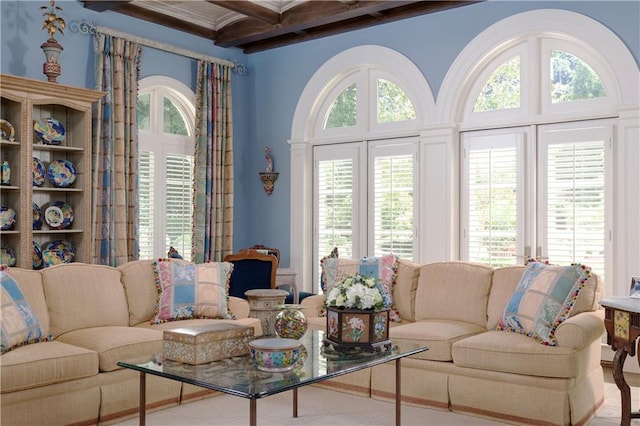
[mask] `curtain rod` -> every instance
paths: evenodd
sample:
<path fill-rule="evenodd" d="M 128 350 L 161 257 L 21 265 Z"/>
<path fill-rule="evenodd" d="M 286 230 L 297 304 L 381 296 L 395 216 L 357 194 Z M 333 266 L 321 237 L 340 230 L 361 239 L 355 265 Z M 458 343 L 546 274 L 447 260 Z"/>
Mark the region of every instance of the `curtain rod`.
<path fill-rule="evenodd" d="M 71 32 L 80 32 L 86 34 L 91 34 L 100 33 L 122 38 L 143 45 L 160 50 L 190 58 L 197 59 L 228 66 L 233 69 L 235 69 L 238 74 L 243 75 L 246 73 L 244 66 L 240 63 L 230 61 L 199 53 L 161 42 L 141 37 L 105 27 L 95 25 L 83 20 L 82 22 L 72 21 L 70 26 Z"/>

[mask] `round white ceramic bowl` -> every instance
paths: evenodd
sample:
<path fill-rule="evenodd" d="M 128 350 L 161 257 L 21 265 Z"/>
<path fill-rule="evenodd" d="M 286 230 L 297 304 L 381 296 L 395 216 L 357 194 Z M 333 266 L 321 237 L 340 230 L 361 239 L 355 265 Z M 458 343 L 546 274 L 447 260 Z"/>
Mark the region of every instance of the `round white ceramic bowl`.
<path fill-rule="evenodd" d="M 280 372 L 292 370 L 296 367 L 302 353 L 304 347 L 298 340 L 289 338 L 265 338 L 251 341 L 249 344 L 250 348 L 251 357 L 258 369 L 271 372 Z"/>

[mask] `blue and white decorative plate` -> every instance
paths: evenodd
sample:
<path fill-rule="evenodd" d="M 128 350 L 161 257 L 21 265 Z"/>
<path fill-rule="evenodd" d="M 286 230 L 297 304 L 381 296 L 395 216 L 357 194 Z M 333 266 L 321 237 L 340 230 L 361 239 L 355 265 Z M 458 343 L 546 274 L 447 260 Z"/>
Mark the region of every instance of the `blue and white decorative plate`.
<path fill-rule="evenodd" d="M 2 119 L 0 119 L 0 139 L 4 141 L 9 141 L 13 142 L 15 139 L 15 130 L 13 126 L 9 121 Z"/>
<path fill-rule="evenodd" d="M 51 162 L 48 168 L 48 178 L 54 186 L 66 188 L 70 186 L 76 181 L 77 173 L 74 164 L 67 160 L 63 159 L 59 159 Z"/>
<path fill-rule="evenodd" d="M 43 245 L 42 249 L 43 257 L 45 257 L 45 253 L 49 251 L 50 262 L 56 263 L 69 263 L 74 261 L 75 257 L 75 249 L 72 244 L 70 240 L 55 240 Z M 47 259 L 44 259 L 46 264 Z"/>
<path fill-rule="evenodd" d="M 44 163 L 39 159 L 37 157 L 33 157 L 33 163 L 32 180 L 34 186 L 41 186 L 44 184 L 46 175 Z"/>
<path fill-rule="evenodd" d="M 9 207 L 2 206 L 0 209 L 0 230 L 7 230 L 11 229 L 14 225 L 16 220 L 16 214 L 15 210 Z"/>
<path fill-rule="evenodd" d="M 61 144 L 66 139 L 66 131 L 64 126 L 57 120 L 53 118 L 42 118 L 34 123 L 34 130 L 36 135 L 44 144 L 55 145 Z"/>
<path fill-rule="evenodd" d="M 43 257 L 42 255 L 42 251 L 38 243 L 34 241 L 33 242 L 33 247 L 32 268 L 35 270 L 41 269 L 44 265 Z"/>
<path fill-rule="evenodd" d="M 44 220 L 51 229 L 65 229 L 70 227 L 74 219 L 74 213 L 70 204 L 62 201 L 53 201 L 43 206 L 44 212 Z"/>
<path fill-rule="evenodd" d="M 10 248 L 6 247 L 2 247 L 1 249 L 0 247 L 0 264 L 10 266 L 15 266 L 16 262 L 16 254 L 14 250 Z"/>
<path fill-rule="evenodd" d="M 32 208 L 33 212 L 33 224 L 32 229 L 35 230 L 39 230 L 42 228 L 43 222 L 43 217 L 42 212 L 39 206 L 34 202 Z"/>

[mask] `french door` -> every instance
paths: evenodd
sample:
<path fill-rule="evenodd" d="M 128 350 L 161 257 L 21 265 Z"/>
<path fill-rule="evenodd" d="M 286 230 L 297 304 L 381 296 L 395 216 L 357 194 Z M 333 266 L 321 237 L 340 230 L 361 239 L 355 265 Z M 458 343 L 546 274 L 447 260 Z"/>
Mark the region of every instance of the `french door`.
<path fill-rule="evenodd" d="M 314 150 L 314 258 L 317 262 L 314 276 L 319 276 L 319 260 L 331 252 L 334 247 L 338 247 L 340 257 L 378 256 L 391 253 L 407 259 L 413 259 L 416 241 L 415 223 L 417 199 L 417 158 L 418 148 L 417 137 L 316 146 Z"/>
<path fill-rule="evenodd" d="M 610 239 L 609 208 L 612 191 L 610 187 L 612 130 L 611 122 L 604 120 L 532 126 L 504 129 L 466 132 L 462 134 L 460 255 L 462 259 L 502 266 L 512 264 L 521 264 L 529 257 L 548 259 L 551 263 L 564 264 L 579 262 L 591 266 L 595 272 L 604 276 L 608 262 Z"/>

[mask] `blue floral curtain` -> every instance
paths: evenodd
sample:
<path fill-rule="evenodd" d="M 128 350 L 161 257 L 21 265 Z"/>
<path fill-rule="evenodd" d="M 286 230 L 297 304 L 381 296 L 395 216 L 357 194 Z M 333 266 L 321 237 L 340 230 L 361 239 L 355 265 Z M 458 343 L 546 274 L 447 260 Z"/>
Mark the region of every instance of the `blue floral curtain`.
<path fill-rule="evenodd" d="M 92 187 L 93 206 L 92 217 L 92 263 L 115 266 L 138 258 L 137 161 L 138 156 L 136 110 L 141 50 L 139 44 L 104 34 L 95 34 L 94 47 L 96 66 L 96 89 L 107 93 L 96 105 L 93 118 Z"/>
<path fill-rule="evenodd" d="M 232 251 L 233 227 L 233 150 L 232 123 L 231 80 L 231 69 L 228 65 L 215 64 L 198 60 L 196 103 L 196 128 L 194 200 L 193 241 L 194 260 L 198 263 L 209 261 L 220 261 Z"/>

